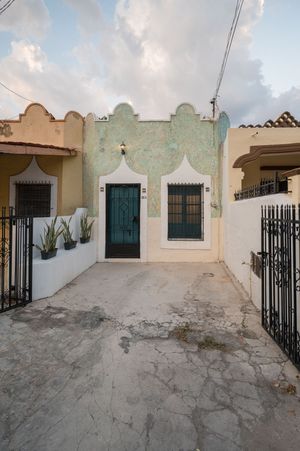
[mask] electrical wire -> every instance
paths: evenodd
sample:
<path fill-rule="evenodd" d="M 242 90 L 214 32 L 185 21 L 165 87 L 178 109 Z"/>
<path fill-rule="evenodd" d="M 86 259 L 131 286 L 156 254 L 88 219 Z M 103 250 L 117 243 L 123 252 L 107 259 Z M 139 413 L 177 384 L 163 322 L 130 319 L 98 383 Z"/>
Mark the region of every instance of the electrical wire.
<path fill-rule="evenodd" d="M 20 94 L 19 94 L 8 87 L 3 83 L 0 80 L 0 85 L 12 93 L 21 98 L 32 103 L 35 103 L 35 101 L 31 99 L 27 98 Z"/>
<path fill-rule="evenodd" d="M 8 0 L 4 5 L 0 7 L 0 15 L 2 15 L 12 4 L 15 0 Z"/>
<path fill-rule="evenodd" d="M 237 0 L 233 19 L 228 36 L 225 50 L 221 67 L 219 75 L 217 80 L 217 84 L 214 96 L 211 102 L 213 106 L 213 114 L 215 113 L 215 109 L 218 95 L 223 78 L 225 71 L 229 55 L 236 30 L 239 19 L 244 1 L 245 0 Z"/>

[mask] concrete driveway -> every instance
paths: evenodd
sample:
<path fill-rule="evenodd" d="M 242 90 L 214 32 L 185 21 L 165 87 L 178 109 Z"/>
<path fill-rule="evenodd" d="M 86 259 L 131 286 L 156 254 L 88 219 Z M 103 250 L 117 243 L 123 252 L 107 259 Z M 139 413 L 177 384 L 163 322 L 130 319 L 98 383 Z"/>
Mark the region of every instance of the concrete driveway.
<path fill-rule="evenodd" d="M 0 377 L 0 449 L 19 451 L 121 451 L 125 450 L 171 451 L 300 450 L 300 410 L 298 373 L 259 325 L 259 316 L 253 306 L 232 282 L 224 267 L 219 264 L 105 264 L 97 264 L 54 296 L 0 316 Z"/>

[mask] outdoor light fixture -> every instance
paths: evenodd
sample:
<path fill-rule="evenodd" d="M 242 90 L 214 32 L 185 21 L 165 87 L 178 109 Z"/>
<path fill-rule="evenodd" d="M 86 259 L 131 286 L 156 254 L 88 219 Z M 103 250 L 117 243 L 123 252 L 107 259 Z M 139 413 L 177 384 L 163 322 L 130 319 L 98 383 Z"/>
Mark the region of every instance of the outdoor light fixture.
<path fill-rule="evenodd" d="M 121 154 L 124 155 L 125 155 L 126 151 L 125 153 L 126 145 L 123 140 L 121 144 L 120 143 Z"/>

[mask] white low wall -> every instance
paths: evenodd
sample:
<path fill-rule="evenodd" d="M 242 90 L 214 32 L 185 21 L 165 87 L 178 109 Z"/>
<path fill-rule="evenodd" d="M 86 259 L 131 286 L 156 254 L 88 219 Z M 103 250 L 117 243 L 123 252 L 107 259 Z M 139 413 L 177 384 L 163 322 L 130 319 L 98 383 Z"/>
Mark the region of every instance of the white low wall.
<path fill-rule="evenodd" d="M 256 253 L 261 251 L 261 206 L 266 205 L 280 205 L 291 204 L 291 198 L 286 194 L 277 194 L 273 195 L 238 201 L 228 203 L 224 205 L 224 259 L 227 266 L 244 288 L 255 305 L 259 308 L 261 307 L 261 280 L 250 270 L 250 255 L 251 251 Z"/>
<path fill-rule="evenodd" d="M 79 208 L 72 216 L 70 227 L 73 232 L 73 236 L 74 240 L 78 241 L 76 248 L 66 251 L 64 248 L 63 236 L 59 237 L 57 244 L 58 251 L 56 257 L 46 260 L 41 260 L 40 251 L 35 247 L 33 253 L 33 300 L 35 300 L 51 296 L 96 262 L 96 242 L 92 241 L 84 244 L 79 244 L 80 228 L 80 217 L 87 209 Z M 35 218 L 33 229 L 33 243 L 40 245 L 40 235 L 43 235 L 43 231 L 46 223 L 50 223 L 53 218 Z M 57 218 L 57 226 L 59 226 L 61 217 Z M 65 217 L 67 221 L 70 216 Z"/>
<path fill-rule="evenodd" d="M 42 260 L 36 257 L 33 261 L 33 300 L 35 300 L 51 296 L 91 266 L 96 262 L 96 243 L 93 241 L 85 244 L 78 243 L 76 248 L 68 251 L 59 249 L 56 256 L 48 260 Z"/>

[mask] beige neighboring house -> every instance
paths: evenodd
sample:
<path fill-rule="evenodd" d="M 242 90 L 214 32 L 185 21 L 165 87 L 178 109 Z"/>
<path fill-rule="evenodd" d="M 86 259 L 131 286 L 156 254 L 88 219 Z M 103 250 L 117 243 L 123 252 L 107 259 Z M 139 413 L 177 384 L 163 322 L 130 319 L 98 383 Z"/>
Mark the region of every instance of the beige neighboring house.
<path fill-rule="evenodd" d="M 56 119 L 41 104 L 33 103 L 28 106 L 23 114 L 19 114 L 19 120 L 0 120 L 0 207 L 6 207 L 11 206 L 16 208 L 17 213 L 24 215 L 30 215 L 41 217 L 72 214 L 77 207 L 82 205 L 82 162 L 83 118 L 79 113 L 72 111 L 68 112 L 63 119 Z"/>
<path fill-rule="evenodd" d="M 298 121 L 288 112 L 284 112 L 276 121 L 269 120 L 262 125 L 242 125 L 238 128 L 231 128 L 228 130 L 227 141 L 228 150 L 227 157 L 224 161 L 226 173 L 229 181 L 228 186 L 228 196 L 230 200 L 234 200 L 234 194 L 240 191 L 249 189 L 256 185 L 260 185 L 263 182 L 267 182 L 277 178 L 281 180 L 290 175 L 296 168 L 300 167 L 300 121 Z"/>
<path fill-rule="evenodd" d="M 260 307 L 261 297 L 260 291 L 261 287 L 260 280 L 252 270 L 251 252 L 257 254 L 261 249 L 261 206 L 276 205 L 283 205 L 300 202 L 300 121 L 296 120 L 289 112 L 285 112 L 275 121 L 270 120 L 262 124 L 242 126 L 238 128 L 229 128 L 224 146 L 223 179 L 223 203 L 224 261 L 232 272 L 241 283 L 257 306 Z"/>

